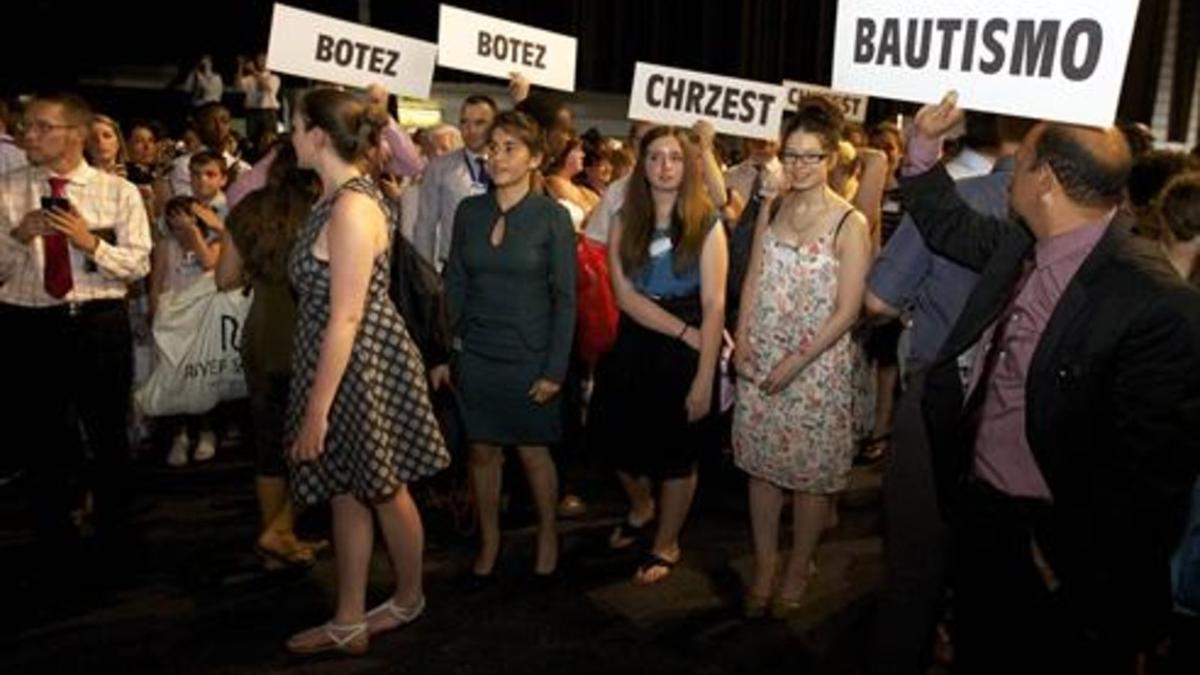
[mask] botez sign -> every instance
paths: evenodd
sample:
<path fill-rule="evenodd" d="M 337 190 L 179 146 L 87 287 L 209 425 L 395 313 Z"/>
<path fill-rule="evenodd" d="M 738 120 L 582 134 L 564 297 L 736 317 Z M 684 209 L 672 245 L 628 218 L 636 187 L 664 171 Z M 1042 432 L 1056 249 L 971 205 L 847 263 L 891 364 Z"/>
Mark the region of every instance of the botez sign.
<path fill-rule="evenodd" d="M 359 87 L 377 83 L 397 94 L 428 99 L 437 53 L 437 45 L 283 5 L 275 4 L 268 53 L 268 67 L 273 70 L 323 81 Z"/>
<path fill-rule="evenodd" d="M 507 79 L 512 72 L 521 72 L 531 83 L 568 91 L 574 91 L 576 56 L 576 38 L 445 5 L 440 6 L 438 64 L 443 66 Z"/>
<path fill-rule="evenodd" d="M 833 78 L 834 87 L 877 96 L 936 103 L 948 89 L 957 89 L 964 108 L 1099 126 L 1110 126 L 1115 116 L 1137 9 L 1137 0 L 931 0 L 915 3 L 908 0 L 840 0 L 838 9 Z"/>

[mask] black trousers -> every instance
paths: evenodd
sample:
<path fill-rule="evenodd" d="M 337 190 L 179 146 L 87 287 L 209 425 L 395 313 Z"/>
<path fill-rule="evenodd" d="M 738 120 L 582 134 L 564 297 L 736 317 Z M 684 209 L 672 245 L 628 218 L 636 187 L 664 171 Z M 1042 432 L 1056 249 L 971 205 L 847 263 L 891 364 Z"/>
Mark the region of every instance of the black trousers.
<path fill-rule="evenodd" d="M 883 486 L 885 578 L 878 602 L 870 658 L 870 672 L 874 675 L 924 675 L 930 664 L 934 630 L 944 608 L 947 532 L 939 507 L 935 487 L 930 449 L 921 410 L 924 374 L 914 370 L 898 403 L 893 425 L 891 451 L 885 471 Z"/>
<path fill-rule="evenodd" d="M 955 673 L 982 674 L 1049 673 L 1129 674 L 1133 672 L 1137 652 L 1125 635 L 1104 635 L 1089 627 L 1091 621 L 1072 605 L 1061 589 L 1051 590 L 1037 567 L 1033 550 L 1034 540 L 1046 541 L 1044 524 L 1050 507 L 1045 502 L 1009 497 L 981 480 L 973 479 L 961 489 L 952 526 L 951 590 L 954 621 Z"/>
<path fill-rule="evenodd" d="M 7 402 L 0 410 L 0 428 L 11 434 L 12 445 L 9 451 L 18 455 L 24 468 L 32 521 L 43 542 L 61 542 L 77 535 L 69 514 L 77 504 L 77 483 L 83 464 L 85 443 L 93 462 L 88 475 L 93 494 L 97 535 L 106 536 L 121 531 L 126 523 L 132 488 L 128 428 L 132 374 L 132 337 L 125 301 L 90 301 L 73 307 L 27 308 L 0 303 L 0 353 L 5 354 Z"/>

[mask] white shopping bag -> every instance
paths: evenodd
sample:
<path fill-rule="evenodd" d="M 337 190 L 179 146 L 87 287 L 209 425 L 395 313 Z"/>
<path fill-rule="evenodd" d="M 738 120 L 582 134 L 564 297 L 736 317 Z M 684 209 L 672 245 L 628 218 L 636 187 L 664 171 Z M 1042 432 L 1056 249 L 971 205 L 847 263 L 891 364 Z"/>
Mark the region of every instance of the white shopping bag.
<path fill-rule="evenodd" d="M 252 299 L 241 290 L 219 292 L 209 272 L 184 289 L 162 293 L 152 328 L 156 355 L 156 364 L 149 378 L 135 393 L 135 402 L 142 413 L 149 416 L 199 414 L 209 411 L 222 401 L 247 397 L 247 391 L 239 352 L 244 321 Z"/>

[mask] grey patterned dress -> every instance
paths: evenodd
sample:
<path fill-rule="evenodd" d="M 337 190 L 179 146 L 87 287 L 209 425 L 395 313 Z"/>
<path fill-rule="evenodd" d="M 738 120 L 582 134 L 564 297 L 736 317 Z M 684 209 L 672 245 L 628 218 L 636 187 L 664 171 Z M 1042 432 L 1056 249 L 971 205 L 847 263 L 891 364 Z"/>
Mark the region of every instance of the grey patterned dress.
<path fill-rule="evenodd" d="M 390 270 L 390 246 L 373 261 L 365 311 L 356 336 L 349 361 L 331 407 L 323 453 L 316 461 L 290 464 L 292 497 L 298 505 L 312 505 L 341 494 L 351 494 L 363 500 L 376 500 L 393 494 L 401 485 L 434 474 L 449 465 L 450 458 L 429 401 L 424 364 L 388 294 Z M 330 308 L 330 273 L 328 263 L 315 257 L 311 248 L 330 217 L 332 207 L 341 194 L 350 190 L 370 196 L 390 216 L 390 208 L 376 186 L 366 178 L 356 178 L 343 185 L 333 196 L 317 205 L 298 237 L 289 261 L 289 279 L 297 294 L 298 312 L 286 437 L 289 447 L 300 429 L 317 366 Z"/>

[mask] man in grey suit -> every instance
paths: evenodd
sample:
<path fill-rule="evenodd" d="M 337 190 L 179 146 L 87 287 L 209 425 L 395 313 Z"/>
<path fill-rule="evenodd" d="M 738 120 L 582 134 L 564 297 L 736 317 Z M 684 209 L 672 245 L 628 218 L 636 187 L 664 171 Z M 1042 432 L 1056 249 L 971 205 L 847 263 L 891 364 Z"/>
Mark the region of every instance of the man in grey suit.
<path fill-rule="evenodd" d="M 454 215 L 460 201 L 465 197 L 486 192 L 490 185 L 490 178 L 486 172 L 484 150 L 488 140 L 487 134 L 497 111 L 496 103 L 488 96 L 474 95 L 465 99 L 460 112 L 460 127 L 464 143 L 463 148 L 434 159 L 426 167 L 422 180 L 417 218 L 414 231 L 414 244 L 419 253 L 441 270 L 449 255 Z"/>

